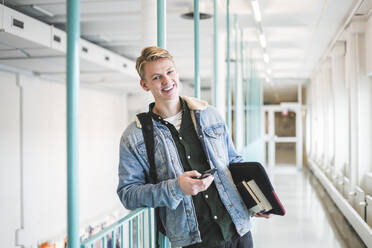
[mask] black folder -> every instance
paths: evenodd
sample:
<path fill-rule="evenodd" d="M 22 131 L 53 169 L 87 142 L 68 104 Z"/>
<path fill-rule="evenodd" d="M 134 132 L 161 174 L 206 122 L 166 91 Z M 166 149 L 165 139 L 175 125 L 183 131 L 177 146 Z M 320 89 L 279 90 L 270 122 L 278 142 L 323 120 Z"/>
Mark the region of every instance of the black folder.
<path fill-rule="evenodd" d="M 285 214 L 285 210 L 276 193 L 264 168 L 260 163 L 256 162 L 244 162 L 242 163 L 230 163 L 229 167 L 234 183 L 241 195 L 248 209 L 250 209 L 255 203 L 249 194 L 244 190 L 242 190 L 242 181 L 249 181 L 253 179 L 272 206 L 271 210 L 264 213 L 269 213 L 283 216 Z"/>

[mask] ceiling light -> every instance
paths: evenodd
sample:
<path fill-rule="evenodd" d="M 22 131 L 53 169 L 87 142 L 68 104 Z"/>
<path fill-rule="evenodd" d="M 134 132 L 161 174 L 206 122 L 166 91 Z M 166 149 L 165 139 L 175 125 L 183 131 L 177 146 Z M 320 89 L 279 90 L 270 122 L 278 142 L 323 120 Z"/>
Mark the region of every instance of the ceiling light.
<path fill-rule="evenodd" d="M 181 17 L 185 18 L 186 19 L 194 19 L 194 12 L 192 11 L 190 12 L 188 12 L 181 15 Z M 211 18 L 212 16 L 211 14 L 199 12 L 199 19 L 202 20 Z"/>
<path fill-rule="evenodd" d="M 200 1 L 199 4 L 199 19 L 201 20 L 208 19 L 212 17 L 212 15 L 209 11 L 208 7 L 205 2 Z M 194 5 L 192 4 L 189 8 L 187 12 L 182 14 L 181 15 L 182 18 L 189 19 L 194 19 Z"/>
<path fill-rule="evenodd" d="M 270 81 L 270 79 L 267 75 L 265 79 L 268 84 Z"/>
<path fill-rule="evenodd" d="M 266 39 L 264 35 L 265 34 L 260 34 L 259 36 L 259 40 L 262 47 L 265 48 L 266 48 L 267 42 L 266 43 Z"/>
<path fill-rule="evenodd" d="M 267 63 L 269 63 L 269 57 L 267 53 L 264 53 L 263 56 L 264 61 Z"/>
<path fill-rule="evenodd" d="M 272 71 L 269 67 L 269 69 L 267 69 L 267 73 L 270 74 L 272 73 Z"/>
<path fill-rule="evenodd" d="M 254 14 L 254 16 L 257 22 L 261 22 L 262 19 L 259 6 L 258 3 L 258 1 L 257 0 L 253 0 L 251 1 Z"/>
<path fill-rule="evenodd" d="M 98 37 L 102 40 L 106 42 L 110 42 L 114 40 L 110 37 L 106 35 L 99 35 Z"/>
<path fill-rule="evenodd" d="M 48 17 L 53 17 L 54 15 L 54 14 L 36 5 L 31 5 L 32 8 L 44 14 L 45 15 L 50 16 Z"/>

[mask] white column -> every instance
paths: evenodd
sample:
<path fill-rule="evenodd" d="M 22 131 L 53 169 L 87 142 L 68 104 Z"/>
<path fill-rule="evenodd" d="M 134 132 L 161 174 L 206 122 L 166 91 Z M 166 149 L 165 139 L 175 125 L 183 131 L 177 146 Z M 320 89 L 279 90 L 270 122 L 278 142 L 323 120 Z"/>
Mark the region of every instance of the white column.
<path fill-rule="evenodd" d="M 348 175 L 350 179 L 351 187 L 352 191 L 358 183 L 359 171 L 359 154 L 360 138 L 359 134 L 365 132 L 365 130 L 360 130 L 360 114 L 359 109 L 361 108 L 359 100 L 360 94 L 360 71 L 361 67 L 360 58 L 360 37 L 362 32 L 364 32 L 364 22 L 352 22 L 347 31 L 348 32 L 347 43 L 347 52 L 346 63 L 348 69 L 346 79 L 347 77 L 347 84 L 349 88 L 349 95 L 350 105 L 349 109 L 350 113 L 349 120 L 350 120 L 349 133 L 350 141 L 349 146 L 350 160 L 350 164 L 348 172 Z"/>
<path fill-rule="evenodd" d="M 330 101 L 330 95 L 331 97 L 329 86 L 331 82 L 330 81 L 330 60 L 327 59 L 322 66 L 321 73 L 321 80 L 322 80 L 321 84 L 322 92 L 321 99 L 317 99 L 322 101 L 322 106 L 323 112 L 322 110 L 323 123 L 322 121 L 323 129 L 323 135 L 321 136 L 323 144 L 324 153 L 323 154 L 323 160 L 322 162 L 324 167 L 326 167 L 326 168 L 330 166 L 331 157 L 330 152 L 331 154 L 330 143 L 334 140 L 330 139 L 330 134 L 332 130 L 329 124 L 331 121 L 329 113 L 330 113 L 329 103 Z"/>
<path fill-rule="evenodd" d="M 371 45 L 367 45 L 366 48 L 366 74 L 370 76 L 371 78 L 372 74 L 372 47 Z M 372 15 L 370 15 L 366 27 L 365 40 L 366 40 L 365 44 L 371 44 L 372 42 Z"/>
<path fill-rule="evenodd" d="M 275 120 L 274 116 L 275 112 L 272 110 L 268 110 L 268 153 L 268 164 L 269 172 L 270 170 L 271 172 L 275 165 L 275 140 L 274 142 L 275 136 Z"/>
<path fill-rule="evenodd" d="M 315 76 L 312 76 L 308 88 L 307 87 L 308 95 L 307 102 L 308 110 L 307 112 L 309 116 L 309 129 L 308 134 L 307 141 L 309 145 L 309 153 L 308 155 L 311 159 L 316 160 L 316 148 L 315 143 L 316 137 L 315 139 L 316 133 L 316 127 L 315 129 L 316 121 L 315 122 L 316 118 L 315 119 L 316 113 L 316 108 L 315 93 L 316 85 L 315 87 L 316 81 Z"/>
<path fill-rule="evenodd" d="M 309 83 L 306 86 L 306 112 L 306 134 L 305 138 L 306 146 L 306 150 L 307 158 L 309 159 L 313 159 L 313 150 L 312 145 L 313 141 L 312 136 L 312 114 L 313 116 L 312 108 L 313 104 L 312 103 L 312 91 L 313 89 L 312 84 L 313 78 L 311 78 Z"/>
<path fill-rule="evenodd" d="M 323 91 L 322 87 L 323 79 L 321 71 L 319 71 L 316 76 L 315 87 L 316 87 L 315 91 L 314 102 L 316 104 L 315 129 L 315 145 L 317 161 L 322 164 L 324 161 L 324 141 L 323 143 L 324 134 L 323 129 L 324 131 L 324 124 L 323 126 L 324 120 L 323 110 L 324 100 Z"/>
<path fill-rule="evenodd" d="M 349 141 L 349 137 L 348 133 L 349 127 L 349 122 L 348 93 L 345 84 L 345 42 L 338 41 L 335 45 L 331 52 L 332 70 L 332 86 L 334 93 L 334 145 L 335 143 L 334 152 L 334 161 L 336 173 L 343 173 L 344 165 L 349 162 L 349 151 L 348 147 Z"/>
<path fill-rule="evenodd" d="M 371 162 L 372 158 L 371 154 L 372 140 L 372 82 L 371 78 L 368 78 L 366 71 L 366 47 L 370 46 L 371 43 L 366 39 L 365 28 L 367 23 L 361 23 L 361 29 L 358 33 L 358 37 L 357 52 L 359 67 L 358 65 L 358 70 L 359 98 L 358 96 L 359 106 L 358 112 L 359 117 L 358 142 L 359 142 L 358 149 L 358 173 L 357 184 L 360 184 L 363 178 L 366 173 L 371 172 L 372 167 Z"/>
<path fill-rule="evenodd" d="M 296 145 L 296 161 L 297 167 L 298 169 L 302 169 L 303 159 L 303 135 L 302 122 L 303 124 L 302 115 L 302 88 L 301 84 L 298 84 L 298 94 L 297 92 L 298 98 L 298 103 L 299 107 L 296 111 L 296 136 L 297 140 Z"/>
<path fill-rule="evenodd" d="M 235 141 L 236 147 L 239 152 L 242 150 L 243 146 L 243 137 L 244 139 L 243 130 L 243 119 L 242 117 L 244 116 L 243 109 L 243 103 L 242 99 L 243 95 L 242 78 L 242 72 L 240 63 L 241 59 L 240 52 L 237 53 L 239 54 L 235 54 L 236 61 L 235 62 L 238 69 L 237 70 L 237 75 L 234 75 L 234 77 L 237 77 L 237 84 L 235 88 L 234 87 L 235 103 L 235 113 L 234 117 L 235 131 Z M 238 40 L 237 42 L 239 46 L 238 51 L 240 50 L 240 32 L 237 30 L 234 31 L 239 33 L 237 34 Z"/>
<path fill-rule="evenodd" d="M 142 47 L 151 46 L 156 46 L 157 44 L 157 0 L 141 0 L 141 18 L 142 18 L 141 22 L 142 34 L 141 33 L 142 39 Z"/>

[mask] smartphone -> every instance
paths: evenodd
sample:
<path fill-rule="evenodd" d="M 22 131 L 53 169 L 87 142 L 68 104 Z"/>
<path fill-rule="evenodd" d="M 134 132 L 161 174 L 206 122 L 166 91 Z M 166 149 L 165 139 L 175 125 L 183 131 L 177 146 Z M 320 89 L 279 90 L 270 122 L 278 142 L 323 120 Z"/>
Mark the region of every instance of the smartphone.
<path fill-rule="evenodd" d="M 216 168 L 212 168 L 212 169 L 207 170 L 202 173 L 202 175 L 197 179 L 202 179 L 206 177 L 210 174 L 211 175 L 213 175 L 217 170 Z"/>

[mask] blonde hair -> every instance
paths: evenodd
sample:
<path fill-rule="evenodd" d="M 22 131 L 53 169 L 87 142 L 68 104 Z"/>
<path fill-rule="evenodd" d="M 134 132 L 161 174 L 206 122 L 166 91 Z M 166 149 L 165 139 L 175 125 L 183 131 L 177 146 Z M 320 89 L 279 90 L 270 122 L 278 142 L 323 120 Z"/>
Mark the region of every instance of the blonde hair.
<path fill-rule="evenodd" d="M 158 59 L 167 58 L 171 60 L 174 65 L 173 58 L 168 51 L 162 48 L 155 46 L 150 46 L 144 48 L 141 53 L 141 56 L 137 58 L 136 63 L 136 69 L 139 75 L 142 80 L 145 80 L 145 76 L 144 65 L 147 63 L 158 60 Z"/>

